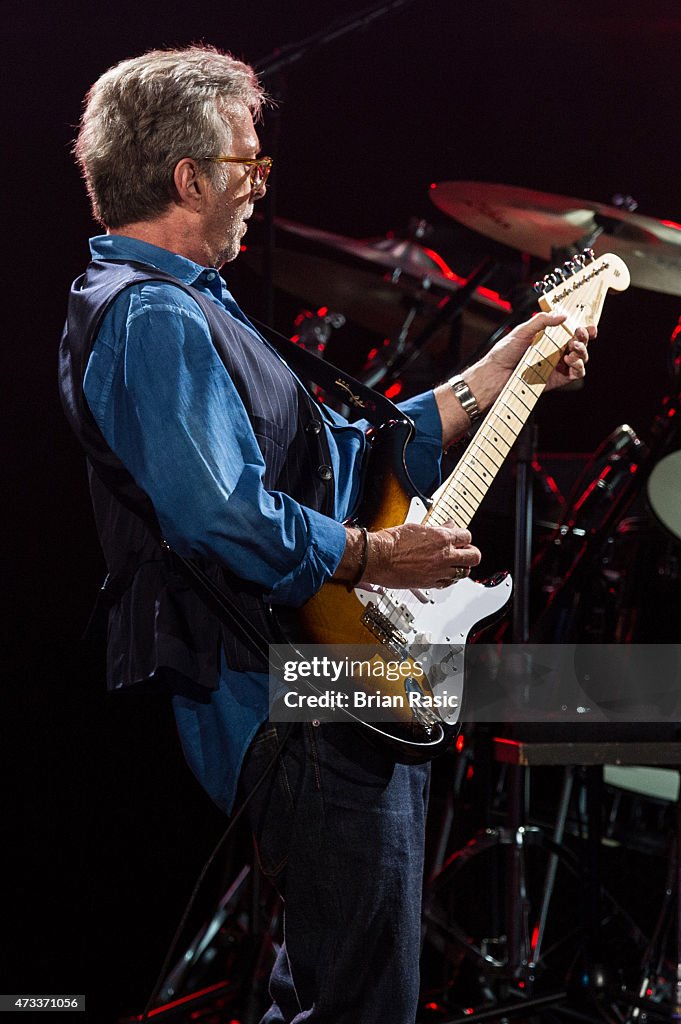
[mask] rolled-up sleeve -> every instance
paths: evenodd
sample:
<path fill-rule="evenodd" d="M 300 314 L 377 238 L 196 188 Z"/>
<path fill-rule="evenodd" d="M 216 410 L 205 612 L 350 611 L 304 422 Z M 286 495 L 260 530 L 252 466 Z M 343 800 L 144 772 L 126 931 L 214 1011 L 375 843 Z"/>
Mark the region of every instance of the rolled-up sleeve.
<path fill-rule="evenodd" d="M 429 495 L 440 485 L 443 435 L 442 434 L 442 423 L 433 391 L 431 390 L 400 403 L 399 408 L 414 421 L 415 433 L 407 447 L 406 454 L 406 462 L 411 481 L 424 493 Z"/>
<path fill-rule="evenodd" d="M 341 524 L 297 503 L 291 496 L 264 488 L 264 461 L 245 408 L 211 341 L 208 325 L 200 310 L 176 288 L 158 287 L 151 305 L 136 288 L 119 297 L 105 320 L 93 350 L 83 386 L 88 404 L 108 444 L 152 501 L 166 539 L 181 555 L 202 554 L 262 587 L 265 595 L 277 603 L 298 604 L 307 600 L 336 569 L 345 548 L 345 531 Z"/>
<path fill-rule="evenodd" d="M 398 409 L 413 421 L 415 431 L 408 443 L 405 454 L 406 465 L 411 481 L 423 494 L 430 495 L 440 485 L 443 435 L 442 430 L 442 423 L 433 391 L 429 390 L 398 404 Z M 353 426 L 365 431 L 371 426 L 367 420 L 357 420 Z"/>

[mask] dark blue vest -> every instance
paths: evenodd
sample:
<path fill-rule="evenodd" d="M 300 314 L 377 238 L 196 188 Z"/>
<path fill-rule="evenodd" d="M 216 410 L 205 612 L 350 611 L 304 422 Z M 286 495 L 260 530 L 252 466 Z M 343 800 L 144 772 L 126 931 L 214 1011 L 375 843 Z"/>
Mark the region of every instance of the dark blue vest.
<path fill-rule="evenodd" d="M 60 348 L 60 391 L 67 418 L 86 452 L 96 525 L 109 572 L 108 592 L 113 603 L 109 615 L 107 674 L 110 689 L 153 680 L 217 687 L 221 649 L 231 669 L 267 671 L 267 666 L 235 632 L 208 612 L 201 600 L 170 567 L 147 523 L 154 518 L 150 501 L 107 445 L 86 403 L 82 385 L 89 356 L 104 315 L 121 291 L 135 284 L 156 280 L 172 283 L 190 295 L 206 316 L 214 346 L 232 379 L 250 419 L 265 462 L 264 486 L 269 490 L 279 490 L 323 514 L 333 516 L 334 490 L 328 446 L 319 408 L 275 352 L 198 291 L 165 274 L 140 264 L 96 260 L 71 287 L 66 324 Z M 201 567 L 235 601 L 259 632 L 271 641 L 276 641 L 261 593 L 247 580 L 237 580 L 218 566 L 200 560 Z"/>

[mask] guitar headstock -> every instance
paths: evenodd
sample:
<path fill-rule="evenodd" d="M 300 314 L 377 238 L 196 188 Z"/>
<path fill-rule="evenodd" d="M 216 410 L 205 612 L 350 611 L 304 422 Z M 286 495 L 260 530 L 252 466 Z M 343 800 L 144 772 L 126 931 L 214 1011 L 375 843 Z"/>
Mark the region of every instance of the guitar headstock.
<path fill-rule="evenodd" d="M 566 325 L 572 334 L 578 326 L 598 324 L 608 289 L 623 291 L 630 285 L 630 276 L 627 266 L 619 256 L 611 253 L 596 257 L 591 249 L 586 249 L 560 268 L 556 268 L 533 286 L 539 294 L 539 306 L 545 312 L 565 313 L 567 317 Z"/>

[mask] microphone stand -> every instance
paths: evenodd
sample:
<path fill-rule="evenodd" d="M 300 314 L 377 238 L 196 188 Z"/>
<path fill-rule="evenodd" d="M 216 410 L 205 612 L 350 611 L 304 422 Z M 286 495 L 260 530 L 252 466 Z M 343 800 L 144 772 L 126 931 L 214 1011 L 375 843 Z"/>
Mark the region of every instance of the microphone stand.
<path fill-rule="evenodd" d="M 496 264 L 491 260 L 486 260 L 474 270 L 460 289 L 451 296 L 444 299 L 437 313 L 426 327 L 413 339 L 409 348 L 406 347 L 406 335 L 412 320 L 406 321 L 392 355 L 382 368 L 373 372 L 365 382 L 372 387 L 380 382 L 384 385 L 392 383 L 396 379 L 417 360 L 427 341 L 445 324 L 452 326 L 461 315 L 471 300 L 477 288 L 484 284 L 496 268 Z M 422 287 L 429 282 L 427 274 L 422 283 Z M 485 347 L 489 346 L 489 341 L 485 341 Z"/>

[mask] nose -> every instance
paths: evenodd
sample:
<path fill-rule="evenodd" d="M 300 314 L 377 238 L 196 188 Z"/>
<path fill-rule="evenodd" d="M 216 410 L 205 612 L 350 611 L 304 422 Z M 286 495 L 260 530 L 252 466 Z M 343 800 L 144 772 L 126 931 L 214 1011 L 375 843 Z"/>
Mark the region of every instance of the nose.
<path fill-rule="evenodd" d="M 263 199 L 266 194 L 267 190 L 267 184 L 268 183 L 264 182 L 259 185 L 253 187 L 251 191 L 252 198 L 255 200 Z"/>

